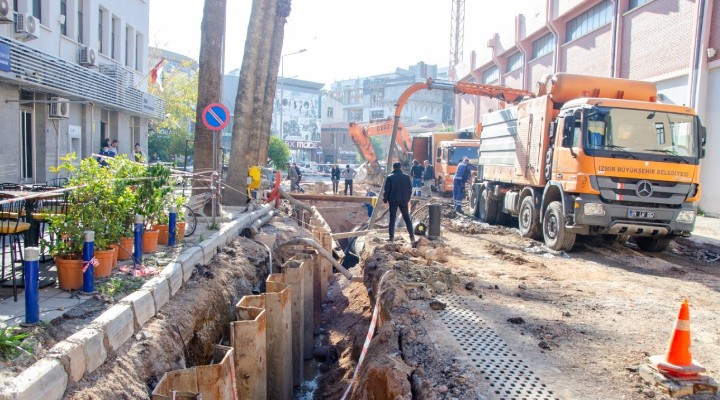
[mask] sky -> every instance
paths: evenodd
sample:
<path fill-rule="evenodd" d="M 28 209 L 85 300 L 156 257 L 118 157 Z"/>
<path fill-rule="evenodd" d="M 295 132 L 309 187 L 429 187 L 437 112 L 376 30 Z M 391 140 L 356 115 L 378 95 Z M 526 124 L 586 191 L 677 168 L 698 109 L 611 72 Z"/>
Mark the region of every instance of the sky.
<path fill-rule="evenodd" d="M 329 84 L 334 81 L 392 72 L 398 67 L 406 68 L 421 61 L 446 68 L 449 61 L 451 0 L 294 0 L 285 30 L 283 54 L 290 54 L 306 48 L 305 52 L 284 57 L 284 76 L 311 81 Z M 180 8 L 178 0 L 150 0 L 150 46 L 163 48 L 197 59 L 199 52 L 203 0 L 183 0 Z M 489 57 L 486 43 L 494 32 L 511 32 L 514 28 L 514 15 L 521 12 L 524 5 L 539 0 L 502 0 L 503 7 L 499 11 L 495 0 L 467 0 L 466 8 L 464 55 L 469 58 L 471 50 L 478 50 L 481 57 Z M 252 0 L 227 0 L 226 55 L 225 72 L 240 68 Z"/>

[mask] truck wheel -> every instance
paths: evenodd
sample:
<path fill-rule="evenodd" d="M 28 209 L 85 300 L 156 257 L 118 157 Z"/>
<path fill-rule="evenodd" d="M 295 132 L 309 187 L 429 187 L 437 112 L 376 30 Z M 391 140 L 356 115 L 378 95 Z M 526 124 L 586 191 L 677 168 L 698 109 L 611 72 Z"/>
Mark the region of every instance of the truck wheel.
<path fill-rule="evenodd" d="M 541 237 L 540 232 L 539 214 L 536 208 L 535 208 L 532 196 L 527 196 L 522 200 L 518 216 L 518 228 L 522 236 L 527 238 L 538 239 Z"/>
<path fill-rule="evenodd" d="M 488 190 L 481 188 L 478 195 L 478 219 L 482 222 L 490 224 L 494 224 L 497 222 L 498 212 L 498 202 L 490 198 Z"/>
<path fill-rule="evenodd" d="M 651 252 L 661 252 L 666 250 L 673 238 L 667 237 L 636 237 L 635 241 L 639 248 L 644 251 Z"/>
<path fill-rule="evenodd" d="M 568 251 L 573 247 L 576 238 L 576 234 L 572 232 L 568 232 L 565 227 L 563 207 L 561 201 L 553 201 L 548 206 L 544 215 L 543 222 L 543 235 L 546 246 L 552 250 L 561 251 Z"/>
<path fill-rule="evenodd" d="M 468 208 L 469 214 L 475 218 L 479 218 L 479 211 L 478 202 L 479 198 L 478 193 L 478 185 L 472 184 L 472 185 L 469 191 L 469 204 Z"/>

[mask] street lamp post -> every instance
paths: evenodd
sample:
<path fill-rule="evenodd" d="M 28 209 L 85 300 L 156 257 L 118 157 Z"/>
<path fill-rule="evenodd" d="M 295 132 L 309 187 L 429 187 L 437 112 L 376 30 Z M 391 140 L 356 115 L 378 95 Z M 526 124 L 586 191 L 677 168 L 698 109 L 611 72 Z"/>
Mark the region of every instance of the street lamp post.
<path fill-rule="evenodd" d="M 284 105 L 283 107 L 284 91 L 284 57 L 297 54 L 299 54 L 304 52 L 308 50 L 304 48 L 295 52 L 286 54 L 281 56 L 281 89 L 280 112 L 280 138 L 284 141 L 284 130 L 283 111 Z"/>

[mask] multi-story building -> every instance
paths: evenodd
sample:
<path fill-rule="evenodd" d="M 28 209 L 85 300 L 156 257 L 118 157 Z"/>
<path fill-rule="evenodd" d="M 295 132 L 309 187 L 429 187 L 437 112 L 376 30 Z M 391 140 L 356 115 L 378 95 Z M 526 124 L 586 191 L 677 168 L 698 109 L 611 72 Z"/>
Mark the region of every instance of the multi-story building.
<path fill-rule="evenodd" d="M 0 182 L 42 182 L 55 178 L 48 167 L 58 164 L 59 158 L 72 151 L 82 157 L 97 153 L 104 138 L 118 139 L 120 153 L 131 154 L 136 142 L 146 149 L 148 120 L 162 116 L 162 102 L 147 93 L 149 9 L 148 0 L 0 0 L 11 7 L 0 7 L 0 113 L 2 122 L 0 136 L 4 144 L 0 150 Z"/>
<path fill-rule="evenodd" d="M 344 107 L 338 100 L 331 96 L 325 94 L 322 99 L 322 110 L 323 122 L 321 132 L 321 141 L 320 148 L 322 152 L 322 157 L 319 157 L 318 162 L 327 163 L 356 163 L 356 150 L 348 131 L 349 124 L 343 120 L 341 111 Z"/>
<path fill-rule="evenodd" d="M 490 58 L 478 60 L 474 54 L 457 73 L 460 80 L 503 85 L 531 90 L 547 73 L 564 72 L 652 81 L 656 83 L 660 102 L 694 106 L 708 131 L 707 157 L 702 161 L 701 187 L 702 193 L 701 207 L 710 215 L 720 215 L 720 186 L 714 172 L 720 169 L 720 145 L 716 139 L 720 123 L 720 49 L 720 2 L 709 0 L 536 0 L 527 3 L 528 13 L 516 16 L 514 35 L 494 35 L 488 42 L 491 52 Z M 470 96 L 459 96 L 456 100 L 456 117 L 458 126 L 476 125 L 484 113 L 497 109 L 498 101 Z"/>
<path fill-rule="evenodd" d="M 342 104 L 341 116 L 343 121 L 350 122 L 375 120 L 394 116 L 395 104 L 404 90 L 414 83 L 431 78 L 447 79 L 447 72 L 445 68 L 439 72 L 437 66 L 421 62 L 407 69 L 398 68 L 392 73 L 333 82 L 330 95 Z M 402 123 L 406 125 L 416 124 L 422 118 L 428 118 L 438 122 L 453 124 L 454 115 L 453 110 L 453 98 L 440 91 L 418 92 L 409 99 L 401 117 Z"/>

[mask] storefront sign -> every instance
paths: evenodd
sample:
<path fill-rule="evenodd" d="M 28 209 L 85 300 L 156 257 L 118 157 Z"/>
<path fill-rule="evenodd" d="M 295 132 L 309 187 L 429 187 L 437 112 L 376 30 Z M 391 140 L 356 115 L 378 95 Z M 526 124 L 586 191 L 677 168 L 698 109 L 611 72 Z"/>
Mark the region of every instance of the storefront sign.
<path fill-rule="evenodd" d="M 315 149 L 319 148 L 319 142 L 303 141 L 302 141 L 285 140 L 285 142 L 290 148 L 291 149 Z"/>
<path fill-rule="evenodd" d="M 11 54 L 10 46 L 4 43 L 0 43 L 0 71 L 11 72 L 10 56 Z"/>

